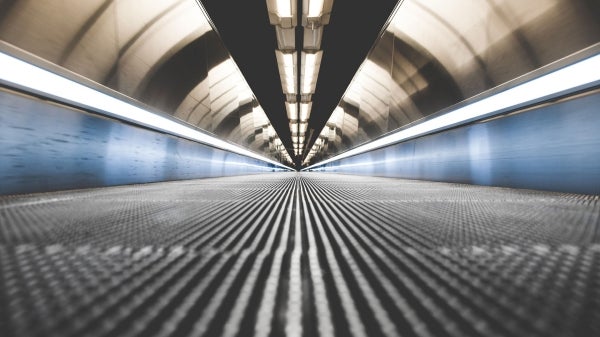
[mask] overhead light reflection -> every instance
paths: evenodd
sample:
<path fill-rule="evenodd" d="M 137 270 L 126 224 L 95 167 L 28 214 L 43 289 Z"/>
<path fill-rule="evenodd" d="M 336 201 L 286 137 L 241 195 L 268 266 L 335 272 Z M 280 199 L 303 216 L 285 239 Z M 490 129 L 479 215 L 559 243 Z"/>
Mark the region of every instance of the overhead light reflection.
<path fill-rule="evenodd" d="M 286 108 L 292 135 L 304 135 L 307 128 L 306 123 L 298 125 L 297 121 L 307 122 L 311 112 L 311 95 L 314 94 L 322 56 L 321 45 L 323 26 L 329 23 L 332 8 L 334 0 L 302 0 L 302 9 L 303 43 L 299 49 L 295 40 L 296 12 L 297 0 L 267 0 L 270 24 L 275 25 L 278 47 L 276 51 L 277 60 L 283 92 L 286 96 Z M 300 65 L 296 64 L 297 56 L 295 49 L 302 50 Z M 301 100 L 300 107 L 291 105 Z M 300 87 L 297 86 L 299 76 Z M 294 154 L 298 155 L 297 148 Z"/>

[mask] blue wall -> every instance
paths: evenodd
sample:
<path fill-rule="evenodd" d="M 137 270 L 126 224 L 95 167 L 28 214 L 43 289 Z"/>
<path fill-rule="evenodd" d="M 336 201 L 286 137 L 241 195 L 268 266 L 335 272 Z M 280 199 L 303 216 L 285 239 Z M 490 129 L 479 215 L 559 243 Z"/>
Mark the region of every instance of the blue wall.
<path fill-rule="evenodd" d="M 476 184 L 591 194 L 600 194 L 600 92 L 596 91 L 557 102 L 549 102 L 527 111 L 430 135 L 326 164 L 314 169 L 333 172 Z"/>
<path fill-rule="evenodd" d="M 0 90 L 0 194 L 28 193 L 68 189 L 198 178 L 255 173 L 275 170 L 270 164 L 194 142 L 143 128 L 10 91 Z"/>

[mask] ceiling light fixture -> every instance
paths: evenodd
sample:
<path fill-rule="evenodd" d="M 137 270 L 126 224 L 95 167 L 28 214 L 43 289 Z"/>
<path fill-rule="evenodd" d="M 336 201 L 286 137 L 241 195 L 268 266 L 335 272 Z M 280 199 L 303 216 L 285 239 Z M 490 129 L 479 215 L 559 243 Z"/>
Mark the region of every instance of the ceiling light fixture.
<path fill-rule="evenodd" d="M 323 26 L 319 26 L 314 28 L 304 27 L 303 48 L 305 50 L 315 51 L 321 49 L 321 44 L 323 32 Z"/>
<path fill-rule="evenodd" d="M 303 26 L 314 25 L 325 25 L 329 23 L 330 16 L 332 9 L 333 4 L 333 0 L 303 0 Z"/>
<path fill-rule="evenodd" d="M 307 130 L 308 123 L 306 122 L 302 122 L 297 125 L 299 125 L 298 129 L 299 127 L 299 132 L 300 134 L 304 134 Z"/>
<path fill-rule="evenodd" d="M 287 28 L 283 28 L 279 26 L 275 26 L 276 32 L 277 41 L 279 50 L 283 50 L 290 51 L 295 50 L 295 27 Z"/>
<path fill-rule="evenodd" d="M 322 51 L 312 52 L 307 52 L 303 51 L 302 54 L 301 67 L 302 65 L 301 74 L 301 94 L 305 95 L 314 93 L 316 88 L 316 83 L 320 66 L 322 55 Z"/>
<path fill-rule="evenodd" d="M 297 120 L 298 118 L 298 110 L 297 103 L 293 103 L 287 102 L 285 103 L 288 117 L 288 119 L 293 120 Z"/>
<path fill-rule="evenodd" d="M 283 91 L 286 96 L 286 109 L 292 135 L 304 137 L 308 127 L 308 121 L 311 111 L 311 96 L 315 91 L 322 56 L 321 45 L 323 26 L 329 23 L 333 0 L 303 0 L 302 11 L 302 22 L 304 39 L 303 45 L 299 49 L 295 44 L 295 27 L 297 23 L 296 14 L 297 0 L 266 0 L 270 23 L 275 26 L 278 48 L 276 55 Z M 302 141 L 300 148 L 294 148 L 294 152 L 297 157 L 304 145 Z M 298 54 L 301 50 L 300 65 L 296 65 Z M 300 75 L 300 89 L 296 86 Z M 301 101 L 300 108 L 296 102 Z M 294 145 L 299 142 L 293 140 Z"/>
<path fill-rule="evenodd" d="M 297 56 L 296 52 L 284 52 L 280 50 L 275 50 L 279 70 L 283 93 L 288 94 L 297 94 L 296 76 L 297 70 Z"/>
<path fill-rule="evenodd" d="M 289 28 L 297 26 L 297 17 L 296 12 L 297 4 L 296 0 L 266 0 L 269 16 L 269 20 L 272 25 L 278 25 L 284 28 Z"/>
<path fill-rule="evenodd" d="M 300 106 L 300 113 L 299 118 L 301 122 L 307 122 L 310 116 L 311 111 L 312 107 L 312 102 L 303 102 L 299 104 Z"/>

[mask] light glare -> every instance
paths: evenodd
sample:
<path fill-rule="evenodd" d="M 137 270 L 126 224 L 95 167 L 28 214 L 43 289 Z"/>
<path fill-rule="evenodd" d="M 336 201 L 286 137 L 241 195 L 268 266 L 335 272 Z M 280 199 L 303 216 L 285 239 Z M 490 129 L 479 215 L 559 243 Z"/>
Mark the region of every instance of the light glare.
<path fill-rule="evenodd" d="M 307 0 L 305 1 L 309 1 L 308 12 L 308 17 L 310 18 L 314 18 L 319 17 L 322 15 L 324 2 L 323 0 Z"/>

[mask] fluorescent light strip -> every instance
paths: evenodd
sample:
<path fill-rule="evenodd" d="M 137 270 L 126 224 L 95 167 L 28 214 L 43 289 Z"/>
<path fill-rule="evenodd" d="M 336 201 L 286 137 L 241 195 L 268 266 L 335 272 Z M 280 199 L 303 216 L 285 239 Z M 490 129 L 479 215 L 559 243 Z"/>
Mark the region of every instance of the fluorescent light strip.
<path fill-rule="evenodd" d="M 293 120 L 297 120 L 298 118 L 298 114 L 297 103 L 295 103 L 285 102 L 288 115 L 288 119 Z"/>
<path fill-rule="evenodd" d="M 316 83 L 320 67 L 322 56 L 322 51 L 318 51 L 313 53 L 302 52 L 301 79 L 301 94 L 310 94 L 314 93 L 316 87 Z"/>
<path fill-rule="evenodd" d="M 309 103 L 304 102 L 299 104 L 300 106 L 300 115 L 299 117 L 300 121 L 304 122 L 308 121 L 308 119 L 310 115 L 312 107 L 312 102 L 307 102 Z"/>
<path fill-rule="evenodd" d="M 308 123 L 306 122 L 302 122 L 298 124 L 299 132 L 299 133 L 303 134 L 307 131 L 307 127 Z"/>
<path fill-rule="evenodd" d="M 276 3 L 276 10 L 277 14 L 281 17 L 292 17 L 292 5 L 290 0 L 278 0 Z"/>
<path fill-rule="evenodd" d="M 308 10 L 307 16 L 311 18 L 318 17 L 322 15 L 323 10 L 324 0 L 306 0 L 304 1 L 309 1 Z"/>
<path fill-rule="evenodd" d="M 279 50 L 275 51 L 282 84 L 282 89 L 285 94 L 296 94 L 296 52 L 283 52 Z"/>
<path fill-rule="evenodd" d="M 596 55 L 519 85 L 478 101 L 416 125 L 362 145 L 331 158 L 312 165 L 305 169 L 308 169 L 379 148 L 441 129 L 459 124 L 463 122 L 495 112 L 500 111 L 547 96 L 595 82 L 600 80 L 600 55 Z"/>
<path fill-rule="evenodd" d="M 183 137 L 219 148 L 225 150 L 260 160 L 289 170 L 287 166 L 253 152 L 216 138 L 162 116 L 155 114 L 71 80 L 6 54 L 0 52 L 0 79 L 29 89 L 51 95 L 62 99 L 105 112 L 110 115 L 117 116 L 152 128 Z"/>

